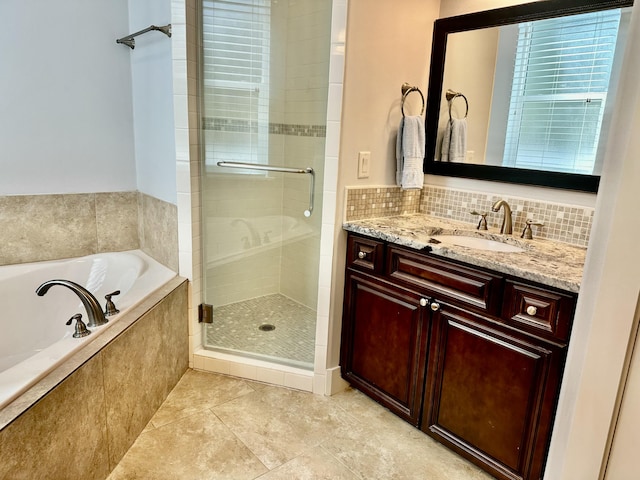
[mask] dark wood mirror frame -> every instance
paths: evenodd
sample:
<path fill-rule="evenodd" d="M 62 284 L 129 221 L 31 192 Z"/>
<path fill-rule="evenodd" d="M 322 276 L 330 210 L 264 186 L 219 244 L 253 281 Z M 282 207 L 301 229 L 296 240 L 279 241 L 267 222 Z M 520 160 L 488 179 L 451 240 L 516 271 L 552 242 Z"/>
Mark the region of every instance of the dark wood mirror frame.
<path fill-rule="evenodd" d="M 616 8 L 633 6 L 633 0 L 543 0 L 535 2 L 436 20 L 434 27 L 426 115 L 426 141 L 424 173 L 438 175 L 479 179 L 591 192 L 597 192 L 600 176 L 575 174 L 485 165 L 439 162 L 433 160 L 435 156 L 446 52 L 447 36 L 452 33 L 556 17 Z"/>

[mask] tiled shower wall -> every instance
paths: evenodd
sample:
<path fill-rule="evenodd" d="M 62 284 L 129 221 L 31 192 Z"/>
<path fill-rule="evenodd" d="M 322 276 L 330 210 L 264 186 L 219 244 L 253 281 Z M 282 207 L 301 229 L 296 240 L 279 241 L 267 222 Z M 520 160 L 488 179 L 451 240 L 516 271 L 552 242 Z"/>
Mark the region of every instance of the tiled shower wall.
<path fill-rule="evenodd" d="M 451 219 L 476 225 L 480 218 L 469 212 L 488 213 L 487 220 L 489 229 L 499 229 L 503 218 L 502 211 L 495 213 L 491 211 L 491 206 L 501 198 L 507 201 L 512 209 L 514 235 L 520 235 L 528 218 L 544 224 L 543 226 L 533 226 L 535 237 L 549 239 L 583 247 L 588 245 L 594 212 L 594 208 L 548 202 L 513 196 L 499 196 L 489 193 L 459 190 L 425 185 L 421 191 L 413 190 L 403 191 L 398 187 L 358 188 L 348 188 L 345 217 L 346 221 L 368 218 L 413 213 L 424 213 L 432 216 Z"/>
<path fill-rule="evenodd" d="M 177 227 L 176 206 L 138 192 L 110 192 L 106 193 L 0 196 L 0 265 L 5 265 L 76 257 L 98 253 L 140 249 L 176 272 L 178 265 Z"/>
<path fill-rule="evenodd" d="M 258 158 L 268 157 L 270 164 L 297 168 L 312 167 L 315 172 L 315 212 L 309 219 L 302 215 L 309 206 L 309 176 L 292 174 L 231 174 L 211 168 L 203 173 L 203 209 L 204 261 L 207 272 L 205 283 L 207 301 L 218 306 L 272 293 L 279 292 L 311 308 L 316 308 L 318 287 L 318 270 L 317 253 L 320 249 L 321 210 L 324 172 L 329 62 L 329 52 L 326 46 L 330 44 L 331 1 L 304 0 L 297 2 L 274 3 L 271 8 L 271 29 L 278 34 L 271 38 L 271 57 L 269 89 L 268 155 L 257 151 Z M 270 237 L 277 238 L 279 232 L 289 224 L 298 224 L 313 232 L 302 239 L 284 244 L 281 248 L 229 263 L 217 261 L 218 253 L 237 231 L 248 232 L 248 228 L 236 223 L 233 228 L 229 228 L 229 221 L 240 219 L 255 228 L 263 217 L 272 217 L 277 223 L 267 228 Z M 255 122 L 207 117 L 202 119 L 204 137 L 213 143 L 231 142 L 238 134 L 257 133 L 259 127 Z M 323 45 L 322 49 L 310 49 L 310 45 Z M 242 283 L 232 281 L 238 277 L 245 277 Z M 284 225 L 278 218 L 284 215 Z M 261 238 L 267 233 L 260 231 Z"/>

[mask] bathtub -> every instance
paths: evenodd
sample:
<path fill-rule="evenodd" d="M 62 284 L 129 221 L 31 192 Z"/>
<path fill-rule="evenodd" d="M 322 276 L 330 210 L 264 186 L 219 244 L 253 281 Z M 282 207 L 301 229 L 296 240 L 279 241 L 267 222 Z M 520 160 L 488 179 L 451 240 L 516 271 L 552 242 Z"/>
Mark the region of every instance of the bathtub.
<path fill-rule="evenodd" d="M 0 332 L 0 410 L 81 349 L 98 338 L 146 297 L 177 275 L 139 250 L 99 254 L 73 259 L 6 266 L 0 267 Z M 53 279 L 71 280 L 87 288 L 104 308 L 104 295 L 120 289 L 120 295 L 112 297 L 120 313 L 110 317 L 106 325 L 90 329 L 92 334 L 82 338 L 73 338 L 74 326 L 64 324 L 76 313 L 81 313 L 85 322 L 87 314 L 80 300 L 75 293 L 63 286 L 53 286 L 42 298 L 36 295 L 35 290 L 41 283 Z"/>
<path fill-rule="evenodd" d="M 306 220 L 285 216 L 274 215 L 270 216 L 239 218 L 217 217 L 208 217 L 205 222 L 207 245 L 206 250 L 206 267 L 211 268 L 276 249 L 293 242 L 300 241 L 318 234 Z"/>

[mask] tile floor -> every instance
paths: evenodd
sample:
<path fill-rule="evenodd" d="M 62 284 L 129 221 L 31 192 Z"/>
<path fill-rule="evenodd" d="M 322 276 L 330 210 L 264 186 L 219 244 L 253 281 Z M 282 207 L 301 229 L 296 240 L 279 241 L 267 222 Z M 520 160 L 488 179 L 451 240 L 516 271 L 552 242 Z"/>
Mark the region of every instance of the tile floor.
<path fill-rule="evenodd" d="M 328 397 L 252 382 L 189 369 L 107 480 L 151 479 L 155 480 L 252 479 L 270 480 L 315 479 L 347 480 L 364 479 L 477 480 L 493 478 L 398 418 L 359 392 L 350 390 Z"/>
<path fill-rule="evenodd" d="M 296 367 L 312 370 L 314 361 L 315 345 L 316 315 L 315 311 L 281 294 L 272 294 L 214 308 L 212 324 L 205 325 L 206 347 L 234 353 L 242 352 L 246 356 L 252 356 Z M 258 328 L 264 324 L 274 325 L 275 330 L 263 331 Z"/>

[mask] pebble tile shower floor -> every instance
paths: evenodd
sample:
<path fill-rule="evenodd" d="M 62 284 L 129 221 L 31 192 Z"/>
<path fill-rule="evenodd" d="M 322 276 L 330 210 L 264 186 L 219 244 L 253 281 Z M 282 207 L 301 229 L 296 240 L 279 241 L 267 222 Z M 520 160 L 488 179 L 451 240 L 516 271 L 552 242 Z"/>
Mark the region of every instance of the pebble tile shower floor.
<path fill-rule="evenodd" d="M 247 352 L 251 355 L 262 356 L 291 365 L 309 369 L 313 369 L 316 319 L 315 311 L 280 294 L 274 294 L 214 308 L 213 323 L 206 326 L 206 347 L 237 352 Z M 260 325 L 273 325 L 275 329 L 262 330 Z"/>
<path fill-rule="evenodd" d="M 304 479 L 351 480 L 487 480 L 493 478 L 357 391 L 350 389 L 330 397 L 261 384 L 227 376 L 188 370 L 107 480 L 228 480 L 300 480 Z"/>

